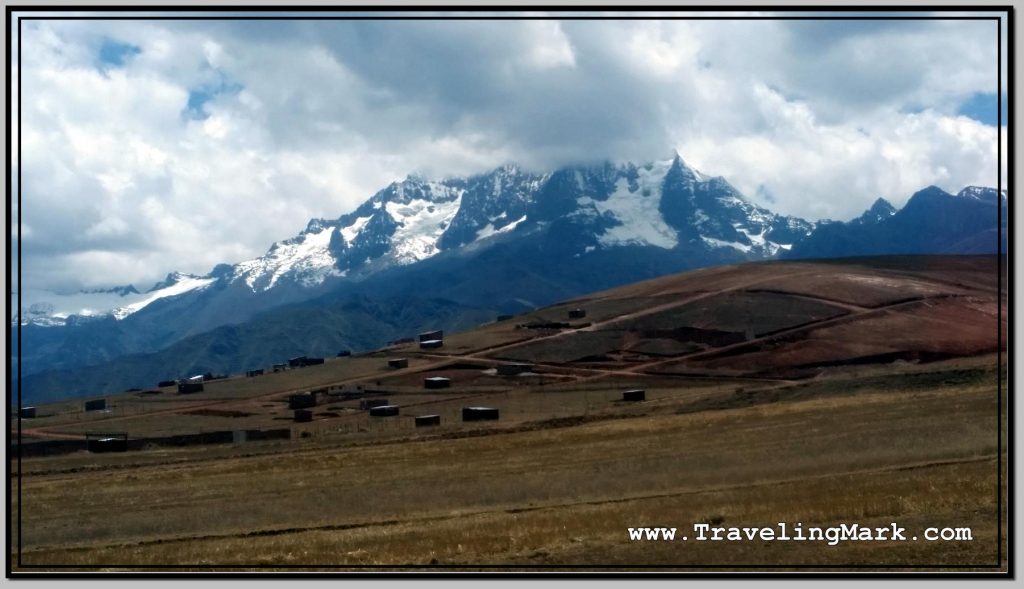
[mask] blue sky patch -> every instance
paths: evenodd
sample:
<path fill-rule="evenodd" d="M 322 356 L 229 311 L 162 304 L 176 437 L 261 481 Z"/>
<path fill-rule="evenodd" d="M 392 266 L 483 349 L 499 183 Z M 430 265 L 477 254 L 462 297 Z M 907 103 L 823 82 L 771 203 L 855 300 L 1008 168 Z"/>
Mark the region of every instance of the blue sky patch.
<path fill-rule="evenodd" d="M 229 79 L 223 72 L 217 71 L 215 81 L 189 89 L 189 97 L 186 107 L 182 113 L 184 117 L 195 120 L 204 120 L 210 116 L 205 107 L 208 102 L 221 95 L 228 94 L 236 94 L 242 90 L 242 85 Z"/>
<path fill-rule="evenodd" d="M 999 104 L 996 93 L 977 93 L 959 106 L 957 114 L 966 116 L 987 125 L 996 126 Z M 1002 102 L 1002 122 L 1005 126 L 1007 119 L 1007 96 L 1004 94 Z"/>
<path fill-rule="evenodd" d="M 120 42 L 109 38 L 104 39 L 100 47 L 98 56 L 100 69 L 105 70 L 124 66 L 127 61 L 136 55 L 141 54 L 141 48 L 132 44 Z"/>

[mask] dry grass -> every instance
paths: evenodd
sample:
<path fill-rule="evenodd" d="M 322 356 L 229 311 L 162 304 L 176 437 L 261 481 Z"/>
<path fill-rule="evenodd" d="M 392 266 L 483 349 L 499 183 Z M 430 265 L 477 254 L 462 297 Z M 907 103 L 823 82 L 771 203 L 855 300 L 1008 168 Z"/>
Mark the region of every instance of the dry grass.
<path fill-rule="evenodd" d="M 24 480 L 23 564 L 247 564 L 266 566 L 297 564 L 452 564 L 548 564 L 851 563 L 985 564 L 994 558 L 995 444 L 990 418 L 996 410 L 992 386 L 981 384 L 902 393 L 884 390 L 691 414 L 658 413 L 568 427 L 459 439 L 444 439 L 346 448 L 293 445 L 294 452 L 190 462 L 140 465 L 134 468 L 31 476 Z M 638 545 L 625 539 L 626 526 L 685 525 L 714 516 L 742 526 L 778 522 L 900 521 L 901 525 L 968 525 L 975 528 L 975 542 L 956 544 L 852 544 L 839 547 L 759 543 Z"/>

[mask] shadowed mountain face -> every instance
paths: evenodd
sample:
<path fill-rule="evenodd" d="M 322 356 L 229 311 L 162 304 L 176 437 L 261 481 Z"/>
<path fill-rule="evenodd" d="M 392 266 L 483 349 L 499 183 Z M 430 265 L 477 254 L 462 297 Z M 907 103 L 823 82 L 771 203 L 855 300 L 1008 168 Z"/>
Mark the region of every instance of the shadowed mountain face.
<path fill-rule="evenodd" d="M 814 222 L 778 215 L 751 203 L 723 178 L 706 176 L 677 157 L 662 162 L 569 167 L 538 175 L 508 165 L 483 175 L 434 181 L 411 177 L 387 186 L 354 211 L 335 219 L 313 219 L 298 236 L 273 244 L 264 256 L 233 265 L 221 264 L 204 277 L 173 273 L 149 290 L 125 286 L 114 292 L 81 294 L 117 307 L 96 308 L 90 317 L 65 312 L 87 306 L 73 296 L 53 302 L 29 300 L 22 332 L 21 370 L 26 375 L 100 365 L 126 355 L 153 354 L 190 337 L 236 325 L 269 348 L 282 340 L 266 326 L 265 314 L 331 301 L 384 300 L 445 301 L 464 311 L 449 314 L 436 326 L 450 329 L 476 314 L 518 313 L 585 293 L 699 267 L 776 258 L 811 258 L 898 253 L 994 253 L 999 195 L 995 190 L 971 187 L 954 196 L 933 187 L 915 194 L 900 212 L 881 199 L 860 217 L 848 223 Z M 333 329 L 332 345 L 362 349 L 375 347 L 397 336 L 395 329 L 371 310 L 356 331 L 336 314 L 327 325 L 298 324 L 295 329 Z M 243 367 L 246 357 L 227 346 L 211 370 L 231 370 Z"/>
<path fill-rule="evenodd" d="M 1007 232 L 1006 195 L 989 188 L 968 187 L 955 196 L 933 186 L 915 193 L 901 210 L 895 212 L 888 203 L 880 199 L 868 212 L 850 223 L 821 223 L 810 236 L 794 245 L 783 257 L 792 259 L 894 254 L 975 254 L 996 253 L 999 249 L 998 226 L 1003 228 L 1001 250 L 1006 252 Z M 999 203 L 1000 197 L 1004 203 L 1001 218 Z"/>

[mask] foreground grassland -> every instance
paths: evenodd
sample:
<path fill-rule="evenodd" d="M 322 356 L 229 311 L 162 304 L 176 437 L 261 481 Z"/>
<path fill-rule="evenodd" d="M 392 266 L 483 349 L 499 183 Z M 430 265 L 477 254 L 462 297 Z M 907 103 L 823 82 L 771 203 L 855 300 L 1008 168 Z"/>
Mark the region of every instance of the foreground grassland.
<path fill-rule="evenodd" d="M 823 262 L 777 262 L 711 268 L 614 289 L 450 336 L 442 347 L 423 350 L 413 343 L 256 378 L 236 377 L 210 382 L 202 393 L 179 395 L 172 387 L 111 395 L 105 412 L 85 412 L 79 400 L 39 407 L 37 418 L 10 421 L 30 452 L 13 462 L 12 561 L 18 570 L 204 567 L 244 569 L 375 570 L 426 567 L 436 570 L 522 570 L 527 567 L 713 570 L 810 566 L 831 569 L 1006 570 L 1006 502 L 1006 373 L 999 374 L 998 350 L 1006 350 L 1006 298 L 996 290 L 1000 268 L 992 256 L 912 256 Z M 700 521 L 719 526 L 899 526 L 920 540 L 840 543 L 764 541 L 630 541 L 628 527 L 674 527 L 687 536 Z M 231 441 L 240 430 L 281 433 L 286 439 L 173 447 L 175 438 L 218 432 Z M 136 445 L 122 454 L 90 454 L 83 450 L 83 433 L 124 432 Z M 288 396 L 321 389 L 311 422 L 295 423 Z M 371 417 L 352 392 L 400 406 L 401 416 Z M 463 406 L 500 407 L 501 420 L 482 423 L 460 420 Z M 927 542 L 922 536 L 928 528 L 970 528 L 971 539 Z M 415 428 L 414 415 L 440 415 L 440 427 Z M 500 374 L 499 366 L 524 362 L 531 366 L 525 375 Z M 645 388 L 645 402 L 623 403 L 622 392 Z M 450 389 L 425 389 L 428 377 L 448 377 Z M 388 368 L 393 357 L 408 358 L 408 368 Z M 577 306 L 587 309 L 587 318 L 567 316 Z"/>
<path fill-rule="evenodd" d="M 696 410 L 683 391 L 638 413 L 609 412 L 590 418 L 484 430 L 474 437 L 428 436 L 362 445 L 326 436 L 284 443 L 218 447 L 219 455 L 202 448 L 142 452 L 99 461 L 87 454 L 25 460 L 21 492 L 21 566 L 218 565 L 269 567 L 294 565 L 467 566 L 575 565 L 588 568 L 606 565 L 851 565 L 990 566 L 997 563 L 997 466 L 995 356 L 975 362 L 948 363 L 914 375 L 859 376 L 746 393 L 712 408 Z M 690 527 L 700 521 L 739 526 L 770 525 L 780 521 L 824 526 L 848 522 L 884 526 L 894 521 L 912 533 L 928 527 L 971 527 L 972 542 L 851 542 L 832 547 L 819 543 L 773 542 L 630 542 L 626 528 L 643 526 Z M 759 394 L 773 396 L 771 403 L 748 402 Z"/>

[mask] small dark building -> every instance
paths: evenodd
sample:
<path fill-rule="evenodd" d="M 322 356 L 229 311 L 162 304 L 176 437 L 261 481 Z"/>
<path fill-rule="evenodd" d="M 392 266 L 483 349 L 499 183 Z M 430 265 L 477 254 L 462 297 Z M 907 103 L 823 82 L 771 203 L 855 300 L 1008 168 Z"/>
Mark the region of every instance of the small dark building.
<path fill-rule="evenodd" d="M 358 407 L 362 410 L 369 410 L 376 407 L 384 406 L 388 406 L 388 400 L 383 398 L 377 398 L 373 399 L 361 399 Z"/>
<path fill-rule="evenodd" d="M 304 366 L 307 359 L 305 356 L 301 356 L 297 357 L 291 358 L 288 361 L 288 365 L 292 368 Z"/>
<path fill-rule="evenodd" d="M 569 311 L 568 316 L 571 319 L 581 319 L 586 317 L 586 311 L 581 308 L 576 308 Z"/>
<path fill-rule="evenodd" d="M 399 415 L 399 407 L 396 405 L 380 405 L 382 406 L 371 407 L 369 410 L 369 415 L 376 417 L 395 416 Z"/>
<path fill-rule="evenodd" d="M 337 353 L 337 357 L 350 357 L 352 354 L 350 350 L 342 350 Z"/>
<path fill-rule="evenodd" d="M 294 411 L 294 416 L 293 418 L 295 422 L 311 422 L 313 419 L 313 412 L 309 410 L 305 409 L 299 409 Z"/>
<path fill-rule="evenodd" d="M 307 394 L 297 394 L 289 395 L 288 402 L 289 409 L 303 409 L 316 406 L 316 395 L 305 393 Z"/>
<path fill-rule="evenodd" d="M 177 383 L 177 381 L 171 380 L 163 380 L 165 381 L 160 381 L 158 384 L 158 388 L 161 388 L 175 386 Z"/>
<path fill-rule="evenodd" d="M 419 341 L 422 342 L 433 340 L 443 340 L 443 330 L 434 330 L 421 333 L 418 336 Z"/>
<path fill-rule="evenodd" d="M 37 408 L 33 406 L 29 407 L 21 407 L 19 414 L 21 418 L 37 418 Z"/>
<path fill-rule="evenodd" d="M 497 420 L 499 419 L 499 409 L 487 407 L 464 407 L 462 410 L 462 421 L 474 421 Z"/>
<path fill-rule="evenodd" d="M 423 427 L 440 425 L 441 421 L 440 415 L 431 415 L 415 416 L 415 427 Z"/>
<path fill-rule="evenodd" d="M 645 401 L 645 390 L 641 389 L 636 389 L 632 390 L 628 390 L 623 392 L 622 401 Z"/>
<path fill-rule="evenodd" d="M 262 369 L 255 369 L 246 371 L 246 376 L 248 377 L 252 377 L 259 376 L 264 374 L 264 369 L 260 368 Z"/>
<path fill-rule="evenodd" d="M 84 411 L 98 411 L 106 409 L 106 399 L 97 399 L 93 400 L 85 401 L 84 406 Z"/>
<path fill-rule="evenodd" d="M 450 379 L 443 377 L 428 377 L 424 379 L 424 387 L 428 389 L 441 389 L 450 387 Z"/>
<path fill-rule="evenodd" d="M 302 365 L 307 366 L 320 365 L 324 364 L 325 360 L 323 357 L 307 357 Z"/>
<path fill-rule="evenodd" d="M 419 342 L 419 347 L 422 349 L 434 349 L 443 347 L 443 340 L 439 339 L 429 340 Z"/>
<path fill-rule="evenodd" d="M 496 367 L 497 374 L 503 376 L 513 376 L 533 371 L 533 365 L 522 363 L 511 363 L 509 364 L 501 364 Z"/>
<path fill-rule="evenodd" d="M 86 433 L 86 446 L 88 451 L 95 453 L 118 452 L 123 452 L 127 451 L 128 434 L 124 433 L 100 433 L 92 434 Z"/>
<path fill-rule="evenodd" d="M 202 382 L 182 381 L 178 383 L 178 394 L 188 394 L 200 392 L 204 391 L 204 385 Z"/>
<path fill-rule="evenodd" d="M 394 359 L 388 359 L 388 367 L 397 369 L 404 368 L 408 368 L 408 359 L 404 358 L 398 358 Z"/>
<path fill-rule="evenodd" d="M 497 316 L 496 321 L 499 322 L 508 320 L 513 318 L 515 316 L 511 314 L 502 314 Z"/>

